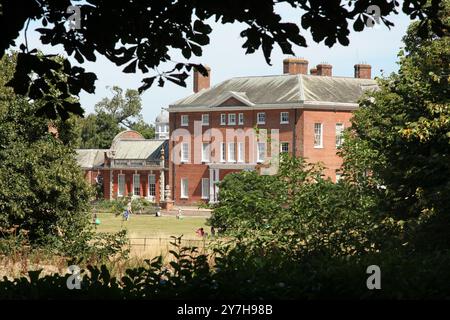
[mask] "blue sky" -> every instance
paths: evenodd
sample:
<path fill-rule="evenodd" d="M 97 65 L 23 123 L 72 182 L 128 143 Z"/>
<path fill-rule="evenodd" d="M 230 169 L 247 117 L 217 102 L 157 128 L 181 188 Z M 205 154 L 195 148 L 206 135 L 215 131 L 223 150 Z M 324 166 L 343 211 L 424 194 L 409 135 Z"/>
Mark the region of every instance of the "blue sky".
<path fill-rule="evenodd" d="M 388 74 L 397 70 L 397 54 L 402 45 L 401 40 L 410 22 L 409 18 L 401 13 L 397 15 L 391 15 L 390 20 L 396 25 L 390 30 L 384 26 L 379 26 L 359 32 L 351 32 L 349 46 L 345 47 L 338 44 L 331 48 L 313 41 L 308 31 L 303 30 L 303 34 L 307 40 L 308 48 L 294 47 L 295 56 L 308 59 L 310 68 L 321 62 L 326 62 L 333 65 L 333 75 L 342 76 L 353 76 L 353 67 L 355 63 L 364 62 L 372 65 L 372 76 L 380 76 L 382 69 L 384 74 Z M 282 60 L 290 56 L 283 55 L 280 49 L 276 47 L 272 53 L 272 67 L 266 63 L 261 50 L 251 55 L 246 55 L 242 45 L 245 41 L 238 35 L 245 27 L 239 24 L 228 24 L 224 25 L 211 22 L 213 28 L 210 44 L 204 48 L 202 57 L 195 57 L 191 62 L 201 63 L 211 66 L 211 85 L 215 84 L 232 77 L 237 76 L 274 75 L 282 73 Z M 117 67 L 101 56 L 97 56 L 97 62 L 87 62 L 82 65 L 86 70 L 97 73 L 96 90 L 95 94 L 81 93 L 80 98 L 82 107 L 86 110 L 86 114 L 93 112 L 95 103 L 99 101 L 106 96 L 111 96 L 109 88 L 116 84 L 125 89 L 129 88 L 138 89 L 143 77 L 153 75 L 152 71 L 148 74 L 125 74 L 121 72 L 122 67 Z M 192 93 L 192 76 L 187 81 L 187 87 L 183 88 L 168 82 L 161 88 L 155 85 L 142 94 L 144 120 L 152 123 L 162 107 L 166 107 L 171 103 Z M 28 34 L 29 47 L 42 49 L 46 53 L 63 53 L 62 47 L 43 47 L 38 40 L 38 33 L 33 30 L 40 25 L 36 23 L 30 23 Z M 277 11 L 282 17 L 284 21 L 294 22 L 299 24 L 301 12 L 293 10 L 286 6 L 278 6 Z M 178 51 L 172 50 L 171 54 L 174 61 L 185 61 Z M 158 70 L 169 70 L 174 66 L 171 62 L 160 66 Z M 23 31 L 16 44 L 20 45 L 23 40 Z"/>

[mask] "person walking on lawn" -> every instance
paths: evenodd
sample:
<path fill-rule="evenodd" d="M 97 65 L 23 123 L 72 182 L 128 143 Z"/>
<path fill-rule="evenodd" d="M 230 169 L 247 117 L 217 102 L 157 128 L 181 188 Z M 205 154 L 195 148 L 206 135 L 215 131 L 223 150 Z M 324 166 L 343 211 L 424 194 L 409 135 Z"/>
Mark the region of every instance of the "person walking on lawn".
<path fill-rule="evenodd" d="M 129 219 L 130 214 L 132 214 L 132 209 L 131 202 L 132 201 L 128 202 L 127 207 L 124 213 L 124 220 L 126 221 L 130 220 Z"/>

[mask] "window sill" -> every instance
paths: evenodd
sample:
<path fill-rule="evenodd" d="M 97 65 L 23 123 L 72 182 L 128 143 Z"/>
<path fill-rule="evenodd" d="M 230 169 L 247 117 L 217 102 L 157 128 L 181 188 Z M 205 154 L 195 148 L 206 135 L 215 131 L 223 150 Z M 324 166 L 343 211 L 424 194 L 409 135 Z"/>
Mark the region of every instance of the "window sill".
<path fill-rule="evenodd" d="M 209 200 L 209 197 L 201 197 L 202 200 Z"/>
<path fill-rule="evenodd" d="M 289 124 L 289 122 L 280 122 L 280 124 Z"/>
<path fill-rule="evenodd" d="M 180 199 L 186 200 L 190 198 L 181 196 Z"/>
<path fill-rule="evenodd" d="M 314 146 L 315 149 L 323 149 L 323 146 Z"/>

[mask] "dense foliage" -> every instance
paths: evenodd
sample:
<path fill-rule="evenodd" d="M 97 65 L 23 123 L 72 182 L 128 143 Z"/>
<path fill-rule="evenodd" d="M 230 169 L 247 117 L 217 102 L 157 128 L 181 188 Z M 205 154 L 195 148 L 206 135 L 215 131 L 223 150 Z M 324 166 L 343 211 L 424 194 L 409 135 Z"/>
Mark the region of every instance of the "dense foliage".
<path fill-rule="evenodd" d="M 126 208 L 128 203 L 131 202 L 131 207 L 134 214 L 154 214 L 160 207 L 154 203 L 142 198 L 122 197 L 117 199 L 109 200 L 100 200 L 93 203 L 93 210 L 96 212 L 103 212 L 112 213 L 117 216 L 123 214 Z"/>
<path fill-rule="evenodd" d="M 260 249 L 264 247 L 263 242 L 268 241 L 270 247 L 281 248 L 292 255 L 302 256 L 308 253 L 338 255 L 360 254 L 377 249 L 380 243 L 375 231 L 380 232 L 382 222 L 372 214 L 376 210 L 375 203 L 369 195 L 361 191 L 354 185 L 343 182 L 335 184 L 321 176 L 321 167 L 307 164 L 302 158 L 283 156 L 279 172 L 276 176 L 262 176 L 255 172 L 246 172 L 227 175 L 219 184 L 219 202 L 212 207 L 214 211 L 209 223 L 215 227 L 225 230 L 230 235 L 238 237 Z"/>
<path fill-rule="evenodd" d="M 285 259 L 281 260 L 272 255 L 265 256 L 257 255 L 245 246 L 235 246 L 230 250 L 220 250 L 215 253 L 214 267 L 211 267 L 211 258 L 197 252 L 196 248 L 182 248 L 174 241 L 175 248 L 171 251 L 173 259 L 170 265 L 166 265 L 160 257 L 147 261 L 144 267 L 126 269 L 126 274 L 119 278 L 113 275 L 106 266 L 89 266 L 81 272 L 80 289 L 68 289 L 67 283 L 74 283 L 74 277 L 69 273 L 62 275 L 56 274 L 39 277 L 39 271 L 30 271 L 28 277 L 0 281 L 0 296 L 5 299 L 174 299 L 305 299 L 382 299 L 433 299 L 447 297 L 450 292 L 450 277 L 448 271 L 450 264 L 450 253 L 446 251 L 417 254 L 399 251 L 394 254 L 377 254 L 361 257 L 341 257 L 311 256 L 301 262 Z M 380 265 L 382 272 L 382 290 L 368 290 L 366 286 L 368 276 L 366 272 L 367 266 Z"/>
<path fill-rule="evenodd" d="M 373 194 L 377 199 L 379 208 L 385 215 L 407 223 L 409 240 L 431 248 L 438 244 L 448 249 L 450 240 L 450 156 L 450 37 L 439 37 L 430 30 L 429 38 L 423 39 L 417 37 L 418 23 L 413 23 L 404 39 L 405 49 L 400 52 L 400 68 L 399 72 L 379 81 L 379 90 L 368 94 L 361 103 L 361 108 L 356 112 L 352 121 L 352 129 L 347 135 L 342 152 L 345 162 L 345 170 L 346 178 Z M 450 12 L 450 1 L 445 16 L 449 22 Z"/>
<path fill-rule="evenodd" d="M 77 118 L 80 134 L 79 147 L 84 149 L 97 148 L 109 148 L 114 137 L 120 132 L 126 129 L 135 130 L 142 134 L 145 138 L 150 139 L 155 138 L 155 132 L 154 127 L 143 120 L 142 111 L 142 103 L 141 98 L 136 90 L 129 89 L 124 92 L 120 87 L 114 86 L 111 90 L 113 94 L 112 98 L 105 97 L 95 105 L 95 113 L 89 115 L 85 118 Z"/>
<path fill-rule="evenodd" d="M 81 169 L 76 162 L 73 146 L 77 143 L 78 133 L 73 118 L 66 121 L 59 120 L 53 122 L 33 115 L 45 102 L 38 100 L 31 103 L 23 97 L 15 94 L 11 88 L 5 87 L 5 83 L 13 76 L 16 54 L 0 59 L 0 68 L 3 72 L 0 78 L 0 247 L 0 257 L 7 256 L 19 252 L 28 254 L 28 250 L 49 250 L 52 254 L 89 259 L 98 261 L 121 252 L 126 238 L 123 233 L 106 235 L 93 233 L 91 208 L 89 202 L 93 193 L 91 188 L 86 182 Z M 57 129 L 57 134 L 49 132 L 49 125 Z M 56 88 L 53 92 L 58 95 Z"/>
<path fill-rule="evenodd" d="M 85 227 L 89 218 L 88 209 L 88 202 L 91 195 L 91 190 L 84 180 L 82 172 L 76 162 L 73 149 L 48 131 L 48 120 L 34 116 L 34 112 L 41 107 L 42 101 L 29 102 L 22 97 L 14 94 L 5 84 L 12 75 L 14 68 L 14 57 L 5 56 L 0 63 L 0 68 L 4 71 L 0 79 L 0 133 L 0 194 L 0 227 L 5 230 L 16 225 L 20 228 L 30 232 L 29 237 L 33 239 L 38 238 L 42 235 L 58 235 L 66 237 L 73 233 L 82 231 Z"/>

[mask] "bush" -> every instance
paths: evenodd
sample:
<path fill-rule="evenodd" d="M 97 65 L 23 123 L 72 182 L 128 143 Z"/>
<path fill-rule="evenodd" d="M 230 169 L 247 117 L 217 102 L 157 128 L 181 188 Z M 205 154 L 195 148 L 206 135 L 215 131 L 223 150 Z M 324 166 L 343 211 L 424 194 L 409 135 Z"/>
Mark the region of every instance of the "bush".
<path fill-rule="evenodd" d="M 5 299 L 169 299 L 284 299 L 382 299 L 432 299 L 448 297 L 450 293 L 450 277 L 447 271 L 450 266 L 450 251 L 437 251 L 421 254 L 405 250 L 387 251 L 383 253 L 370 253 L 358 256 L 342 257 L 326 255 L 306 255 L 299 260 L 294 259 L 280 259 L 281 255 L 271 254 L 260 256 L 243 244 L 239 242 L 230 247 L 217 250 L 213 257 L 199 254 L 195 248 L 183 248 L 178 245 L 178 241 L 173 241 L 174 249 L 170 251 L 174 260 L 168 265 L 164 265 L 161 257 L 145 261 L 147 266 L 128 269 L 123 277 L 119 278 L 113 276 L 105 265 L 99 266 L 87 266 L 87 270 L 81 270 L 81 290 L 69 290 L 66 285 L 69 275 L 56 274 L 39 278 L 39 272 L 30 272 L 28 278 L 4 279 L 0 282 L 0 296 Z M 366 283 L 369 276 L 366 272 L 369 265 L 378 265 L 381 269 L 381 290 L 368 290 Z M 211 258 L 214 262 L 211 268 Z"/>
<path fill-rule="evenodd" d="M 279 174 L 272 176 L 261 176 L 254 172 L 244 172 L 227 175 L 219 185 L 219 203 L 213 205 L 213 213 L 208 222 L 215 227 L 227 230 L 228 234 L 244 240 L 251 246 L 253 240 L 256 248 L 263 248 L 263 244 L 275 247 L 279 250 L 287 250 L 299 256 L 309 252 L 326 252 L 333 255 L 345 255 L 360 254 L 378 249 L 385 238 L 377 235 L 379 230 L 388 231 L 377 215 L 372 198 L 354 185 L 343 182 L 336 184 L 322 178 L 321 167 L 307 164 L 303 159 L 286 156 L 282 158 Z"/>
<path fill-rule="evenodd" d="M 93 206 L 95 212 L 105 212 L 112 213 L 117 216 L 122 214 L 127 207 L 127 203 L 131 201 L 132 206 L 132 210 L 134 214 L 154 214 L 158 208 L 155 204 L 151 202 L 146 199 L 140 198 L 123 197 L 118 199 L 108 200 L 101 200 L 94 203 Z"/>
<path fill-rule="evenodd" d="M 15 257 L 24 253 L 24 251 L 28 251 L 29 247 L 30 247 L 28 239 L 26 234 L 22 229 L 17 235 L 15 227 L 8 231 L 0 231 L 0 257 L 4 256 L 9 257 Z"/>
<path fill-rule="evenodd" d="M 69 259 L 80 260 L 84 260 L 90 263 L 98 263 L 112 258 L 121 259 L 127 259 L 129 251 L 127 247 L 128 241 L 126 235 L 126 231 L 123 230 L 116 233 L 96 233 L 88 231 L 85 231 L 79 234 L 77 238 L 73 237 L 67 239 L 50 236 L 44 239 L 35 249 L 45 251 L 55 255 L 63 256 Z"/>

